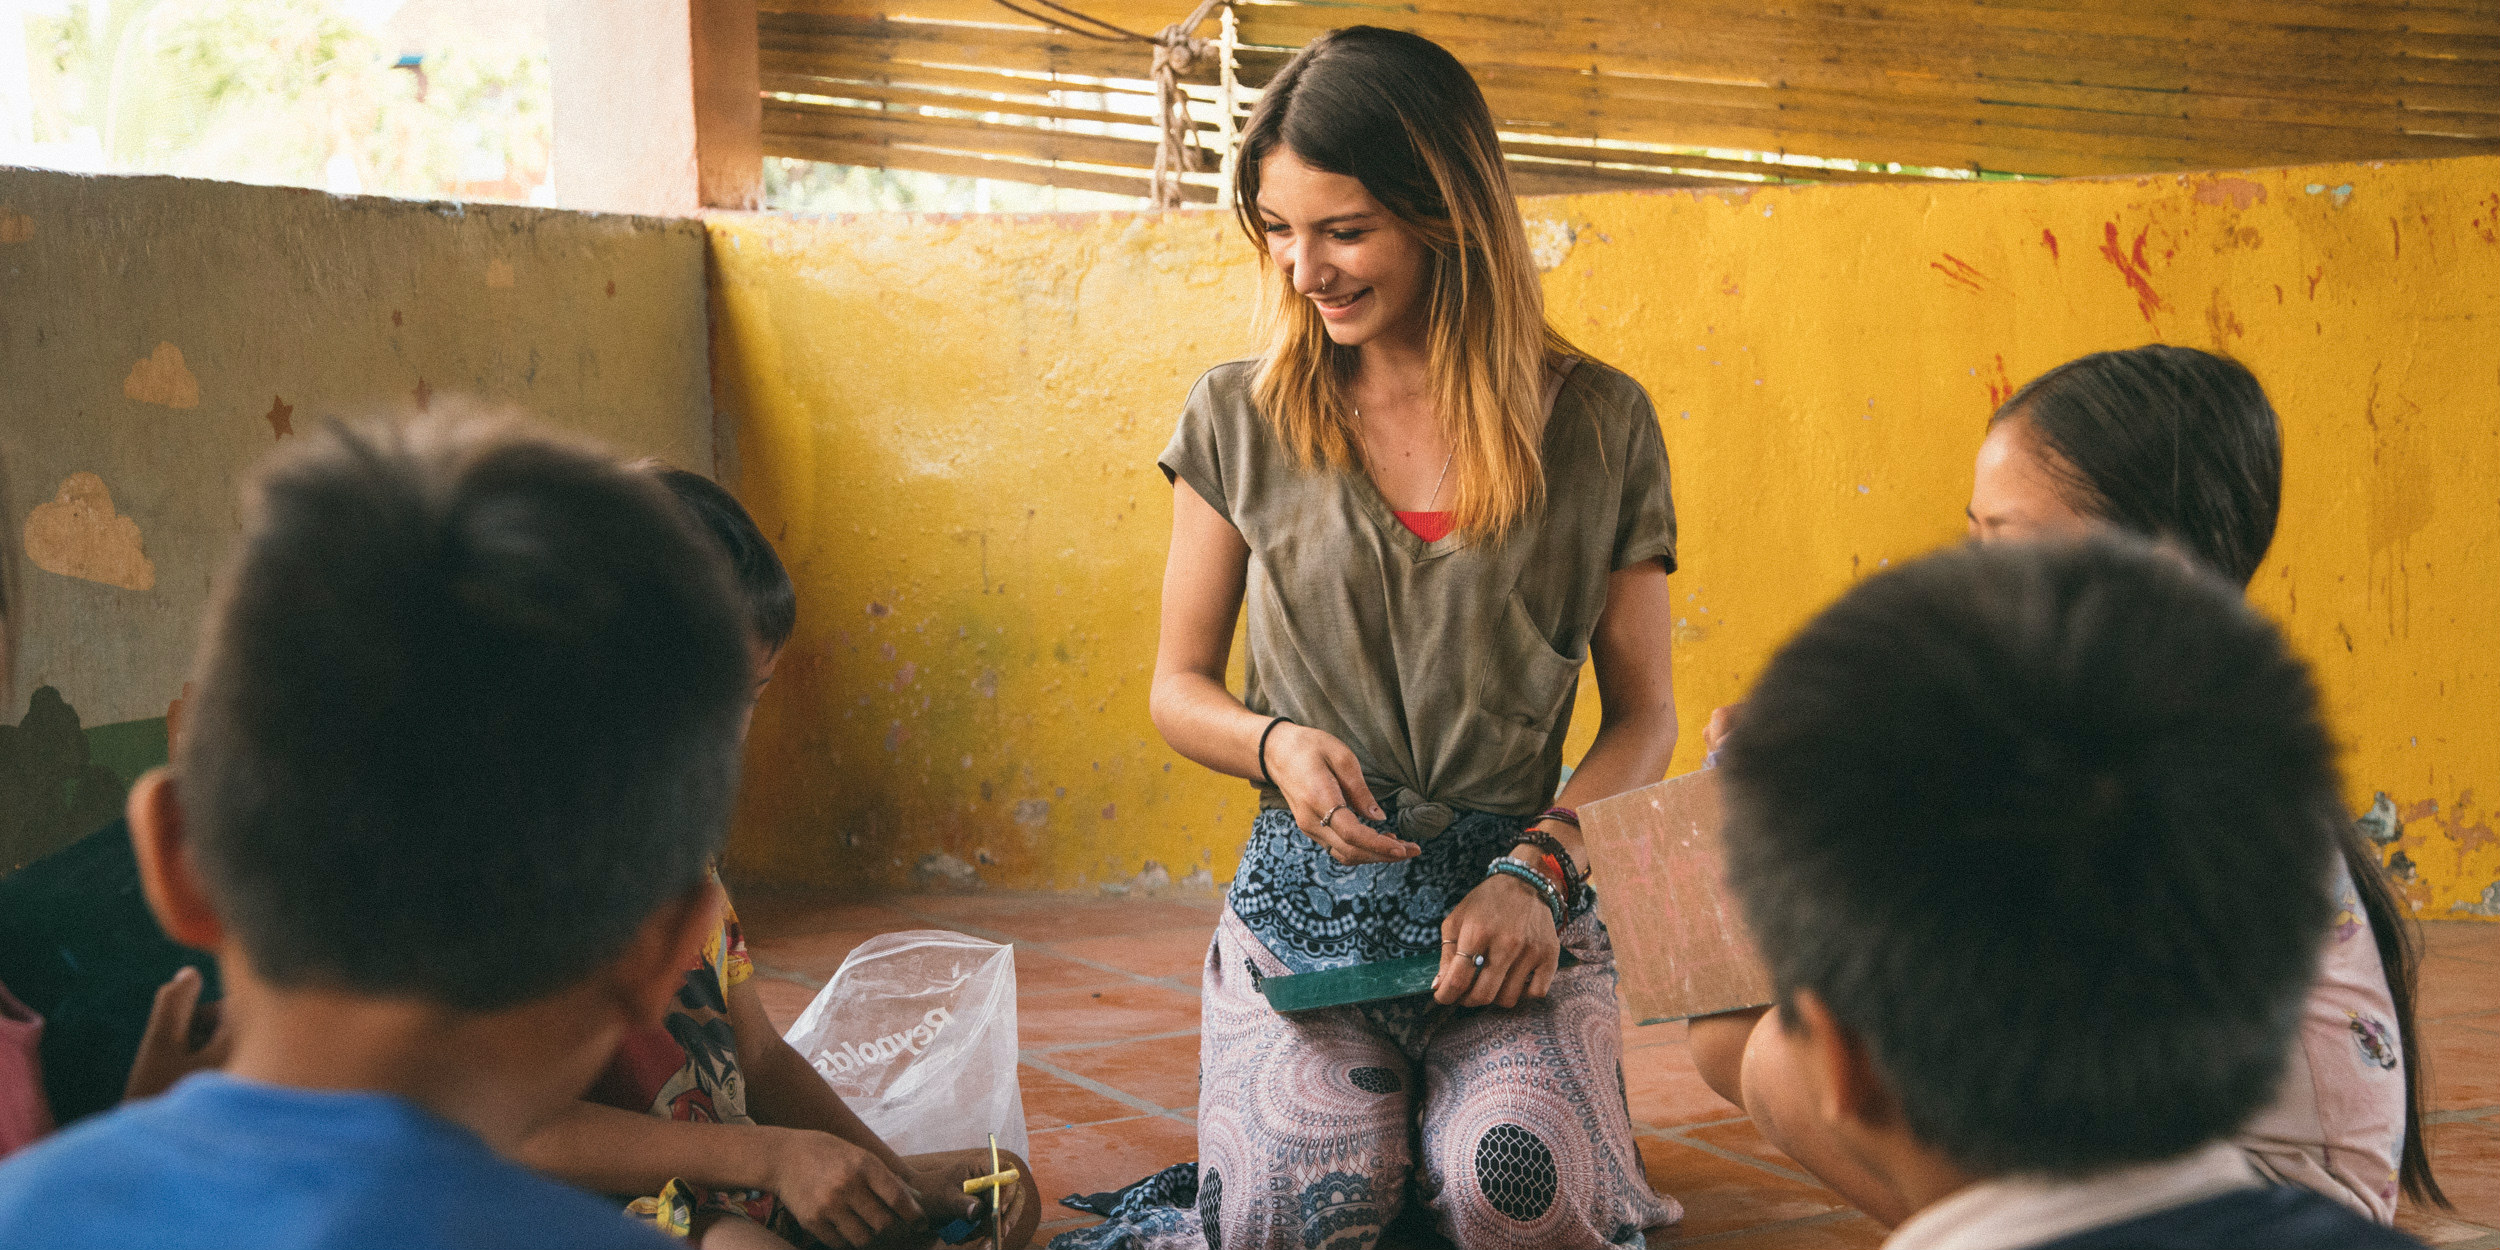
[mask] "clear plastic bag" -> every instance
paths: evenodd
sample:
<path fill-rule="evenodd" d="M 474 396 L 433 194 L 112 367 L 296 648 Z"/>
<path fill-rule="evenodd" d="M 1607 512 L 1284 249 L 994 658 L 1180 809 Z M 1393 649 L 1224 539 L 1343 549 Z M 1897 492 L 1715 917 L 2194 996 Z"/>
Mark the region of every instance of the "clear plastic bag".
<path fill-rule="evenodd" d="M 897 1153 L 906 1155 L 986 1145 L 993 1131 L 1001 1148 L 1025 1154 L 1029 1146 L 1019 1082 L 1013 947 L 937 929 L 883 934 L 855 948 L 786 1035 L 786 1040 L 813 1065 L 845 1103 Z"/>

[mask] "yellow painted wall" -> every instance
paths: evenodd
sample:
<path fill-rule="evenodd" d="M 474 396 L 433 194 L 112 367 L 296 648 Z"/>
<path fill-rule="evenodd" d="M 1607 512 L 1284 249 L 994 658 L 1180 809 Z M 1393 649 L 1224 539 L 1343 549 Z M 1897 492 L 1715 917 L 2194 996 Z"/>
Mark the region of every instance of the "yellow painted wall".
<path fill-rule="evenodd" d="M 1741 692 L 1778 640 L 1857 576 L 1958 538 L 1971 457 L 1996 398 L 2075 354 L 2162 340 L 2229 352 L 2257 370 L 2287 424 L 2286 519 L 2254 592 L 2319 667 L 2342 739 L 2355 810 L 2384 790 L 2406 820 L 2400 844 L 2423 915 L 2500 913 L 2500 593 L 2500 160 L 2480 158 L 2142 179 L 1597 195 L 1528 201 L 1556 323 L 1588 349 L 1643 381 L 1661 412 L 1683 526 L 1676 674 L 1687 732 L 1675 768 L 1697 765 L 1702 719 Z M 856 886 L 902 886 L 939 851 L 973 862 L 994 886 L 1071 888 L 1126 880 L 1147 862 L 1228 879 L 1247 825 L 1249 790 L 1176 758 L 1145 717 L 1169 494 L 1152 462 L 1196 373 L 1246 350 L 1254 270 L 1247 245 L 1214 214 L 1007 219 L 715 219 L 715 403 L 737 451 L 736 486 L 782 545 L 802 588 L 800 632 L 759 718 L 735 863 L 750 873 Z M 1593 731 L 1585 697 L 1575 746 Z"/>

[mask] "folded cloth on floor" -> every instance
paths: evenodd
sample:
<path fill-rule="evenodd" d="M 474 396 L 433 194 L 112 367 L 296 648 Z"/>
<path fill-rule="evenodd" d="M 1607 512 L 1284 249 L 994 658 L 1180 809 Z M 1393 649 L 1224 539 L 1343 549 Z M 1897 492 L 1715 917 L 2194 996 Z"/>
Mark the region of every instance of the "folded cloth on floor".
<path fill-rule="evenodd" d="M 1060 1234 L 1050 1242 L 1049 1250 L 1196 1250 L 1206 1244 L 1197 1208 L 1198 1164 L 1179 1163 L 1117 1190 L 1061 1198 L 1061 1205 L 1105 1218 L 1105 1223 Z"/>

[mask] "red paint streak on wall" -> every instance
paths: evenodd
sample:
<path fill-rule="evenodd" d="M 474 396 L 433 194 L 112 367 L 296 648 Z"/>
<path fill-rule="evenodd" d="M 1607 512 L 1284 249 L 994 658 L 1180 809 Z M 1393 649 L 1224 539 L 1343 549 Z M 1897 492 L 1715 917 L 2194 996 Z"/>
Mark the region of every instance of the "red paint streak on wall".
<path fill-rule="evenodd" d="M 2400 224 L 2396 219 L 2390 218 L 2391 237 L 2393 241 L 2393 259 L 2401 260 L 2401 229 Z"/>
<path fill-rule="evenodd" d="M 1985 275 L 1969 264 L 1950 254 L 1943 254 L 1944 262 L 1949 262 L 1954 268 L 1947 268 L 1945 263 L 1931 262 L 1930 267 L 1945 275 L 1949 279 L 1975 290 L 1982 290 Z"/>
<path fill-rule="evenodd" d="M 2486 198 L 2488 214 L 2471 219 L 2470 226 L 2486 243 L 2500 244 L 2500 192 Z"/>
<path fill-rule="evenodd" d="M 1988 383 L 1990 398 L 1992 409 L 2000 407 L 2013 395 L 2015 389 L 2011 384 L 2001 352 L 1994 357 L 1996 377 Z"/>
<path fill-rule="evenodd" d="M 2060 257 L 2058 240 L 2051 230 L 2044 228 L 2041 233 L 2042 241 L 2051 253 L 2054 262 Z"/>
<path fill-rule="evenodd" d="M 2150 283 L 2145 251 L 2149 227 L 2137 235 L 2133 243 L 2131 255 L 2120 247 L 2118 227 L 2115 222 L 2105 223 L 2105 240 L 2100 251 L 2118 270 L 2126 283 L 2137 295 L 2140 311 L 2149 324 L 2154 312 L 2164 307 L 2163 300 Z"/>
<path fill-rule="evenodd" d="M 2307 277 L 2307 297 L 2314 302 L 2316 289 L 2323 276 L 2325 266 L 2321 265 L 2317 266 L 2314 272 Z"/>

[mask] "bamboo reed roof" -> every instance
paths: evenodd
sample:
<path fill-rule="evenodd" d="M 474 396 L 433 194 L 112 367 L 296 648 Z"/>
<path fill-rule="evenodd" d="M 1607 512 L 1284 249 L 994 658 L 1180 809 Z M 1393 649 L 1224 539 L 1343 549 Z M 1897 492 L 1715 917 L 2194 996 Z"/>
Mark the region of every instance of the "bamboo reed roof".
<path fill-rule="evenodd" d="M 1239 111 L 1296 48 L 1329 28 L 1365 23 L 1413 30 L 1451 49 L 1484 86 L 1522 193 L 1751 182 L 2136 173 L 2339 160 L 2449 156 L 2500 151 L 2500 0 L 1890 0 L 1784 4 L 1758 0 L 1455 0 L 1451 4 L 1248 0 L 1237 4 Z M 766 154 L 1142 194 L 1156 152 L 1149 45 L 1084 37 L 983 0 L 762 0 L 759 21 Z M 1150 35 L 1187 15 L 1189 0 L 1063 0 L 1105 22 Z M 1219 73 L 1211 57 L 1184 75 L 1195 133 L 1211 153 L 1220 149 Z M 1184 191 L 1193 200 L 1216 199 L 1213 157 Z"/>

